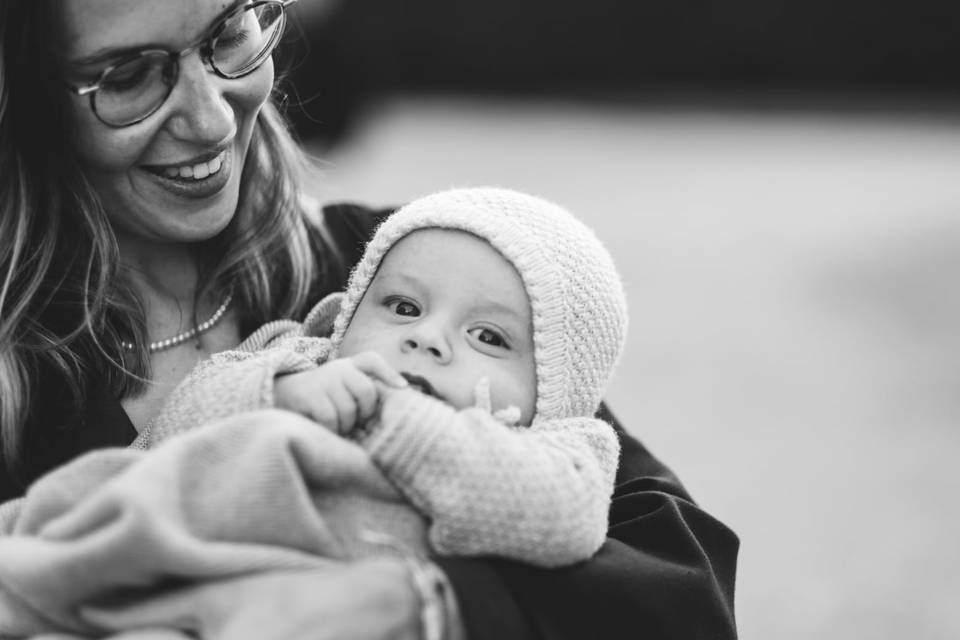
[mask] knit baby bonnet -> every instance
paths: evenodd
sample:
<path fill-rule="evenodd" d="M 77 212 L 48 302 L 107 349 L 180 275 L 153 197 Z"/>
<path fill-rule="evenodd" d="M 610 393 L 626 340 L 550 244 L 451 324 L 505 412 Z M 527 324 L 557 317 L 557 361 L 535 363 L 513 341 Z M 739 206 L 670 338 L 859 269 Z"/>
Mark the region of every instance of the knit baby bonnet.
<path fill-rule="evenodd" d="M 423 197 L 399 209 L 380 225 L 352 274 L 331 336 L 336 351 L 348 325 L 388 250 L 412 231 L 428 228 L 462 229 L 487 241 L 515 267 L 521 278 L 531 304 L 537 395 L 534 421 L 579 416 L 592 416 L 598 407 L 625 340 L 627 312 L 623 287 L 610 255 L 591 230 L 560 206 L 533 196 L 498 188 L 473 188 L 442 191 Z"/>

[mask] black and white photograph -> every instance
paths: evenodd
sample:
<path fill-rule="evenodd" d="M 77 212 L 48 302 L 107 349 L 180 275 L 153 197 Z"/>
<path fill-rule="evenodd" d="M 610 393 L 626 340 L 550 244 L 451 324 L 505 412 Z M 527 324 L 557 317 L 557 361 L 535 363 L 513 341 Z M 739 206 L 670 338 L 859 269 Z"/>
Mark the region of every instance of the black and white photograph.
<path fill-rule="evenodd" d="M 0 0 L 0 640 L 662 640 L 955 639 L 960 637 L 960 471 L 960 77 L 960 7 L 944 2 L 634 3 L 608 0 Z"/>

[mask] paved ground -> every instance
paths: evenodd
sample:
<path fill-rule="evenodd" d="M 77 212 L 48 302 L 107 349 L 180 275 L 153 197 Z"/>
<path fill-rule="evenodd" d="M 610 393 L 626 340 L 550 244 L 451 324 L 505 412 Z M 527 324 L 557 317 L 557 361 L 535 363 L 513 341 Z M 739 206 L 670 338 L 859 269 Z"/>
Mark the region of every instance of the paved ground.
<path fill-rule="evenodd" d="M 960 476 L 955 467 L 960 452 L 960 119 L 859 112 L 682 110 L 465 100 L 396 99 L 373 108 L 355 139 L 330 153 L 316 192 L 325 200 L 348 198 L 370 203 L 396 203 L 445 186 L 497 184 L 541 193 L 574 209 L 608 243 L 626 278 L 632 318 L 627 354 L 608 398 L 618 414 L 656 453 L 676 469 L 700 503 L 734 528 L 742 538 L 737 601 L 741 637 L 748 639 L 871 638 L 943 640 L 960 638 Z"/>

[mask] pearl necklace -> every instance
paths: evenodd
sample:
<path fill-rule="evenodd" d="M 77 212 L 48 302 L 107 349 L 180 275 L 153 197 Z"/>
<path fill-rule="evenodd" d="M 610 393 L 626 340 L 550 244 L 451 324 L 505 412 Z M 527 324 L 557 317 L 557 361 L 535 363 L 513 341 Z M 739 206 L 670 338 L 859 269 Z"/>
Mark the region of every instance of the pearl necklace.
<path fill-rule="evenodd" d="M 148 346 L 148 352 L 153 353 L 166 350 L 185 342 L 208 331 L 216 325 L 224 315 L 232 301 L 233 294 L 229 293 L 226 297 L 218 309 L 205 321 L 195 326 L 188 330 L 166 339 L 155 342 L 151 342 Z M 121 342 L 121 346 L 128 351 L 132 351 L 136 348 L 132 342 Z"/>

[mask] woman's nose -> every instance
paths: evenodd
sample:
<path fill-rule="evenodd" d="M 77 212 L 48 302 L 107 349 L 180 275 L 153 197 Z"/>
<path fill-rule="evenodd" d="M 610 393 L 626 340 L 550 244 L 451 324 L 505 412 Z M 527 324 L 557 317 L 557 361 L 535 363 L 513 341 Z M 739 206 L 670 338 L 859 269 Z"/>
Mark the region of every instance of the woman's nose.
<path fill-rule="evenodd" d="M 451 360 L 452 350 L 449 342 L 440 330 L 426 326 L 417 326 L 403 339 L 402 350 L 407 353 L 422 353 L 428 356 L 440 364 L 448 364 Z"/>
<path fill-rule="evenodd" d="M 237 125 L 235 113 L 222 88 L 224 81 L 207 69 L 200 56 L 193 54 L 180 59 L 179 77 L 170 98 L 174 103 L 168 126 L 172 134 L 179 139 L 202 144 L 213 145 L 230 139 L 235 133 Z"/>

